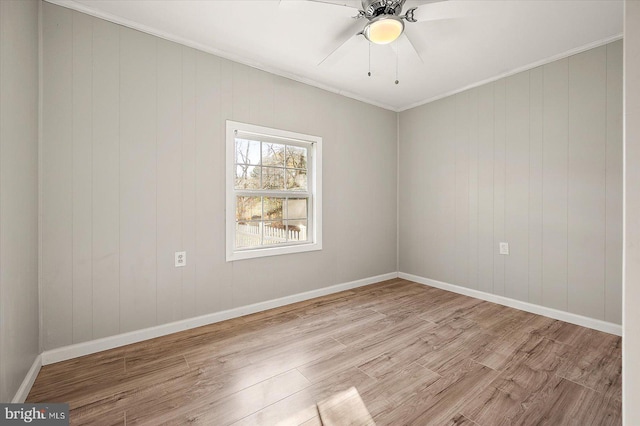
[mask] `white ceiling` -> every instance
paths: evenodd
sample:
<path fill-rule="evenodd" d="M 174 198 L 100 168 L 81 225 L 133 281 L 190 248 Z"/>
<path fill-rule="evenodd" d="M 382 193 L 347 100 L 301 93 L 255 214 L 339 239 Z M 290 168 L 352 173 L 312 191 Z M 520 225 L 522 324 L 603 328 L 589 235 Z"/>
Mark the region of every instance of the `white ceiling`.
<path fill-rule="evenodd" d="M 353 37 L 324 62 L 318 65 L 334 48 L 341 32 L 353 24 L 354 8 L 303 0 L 50 0 L 50 1 L 272 72 L 394 110 L 399 111 L 478 84 L 619 38 L 622 34 L 623 2 L 619 0 L 547 0 L 449 1 L 420 5 L 420 15 L 435 18 L 451 16 L 456 18 L 407 24 L 418 55 L 404 36 L 390 46 L 371 45 L 371 77 L 367 77 L 369 50 L 368 42 L 361 36 Z M 396 47 L 399 53 L 398 70 L 400 84 L 394 84 L 396 72 Z"/>

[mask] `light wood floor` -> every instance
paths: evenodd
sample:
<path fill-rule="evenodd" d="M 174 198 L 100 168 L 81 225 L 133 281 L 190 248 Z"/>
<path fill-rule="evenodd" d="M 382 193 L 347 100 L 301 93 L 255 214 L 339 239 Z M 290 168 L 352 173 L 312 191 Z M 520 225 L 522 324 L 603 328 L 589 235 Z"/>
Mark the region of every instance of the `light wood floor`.
<path fill-rule="evenodd" d="M 71 423 L 111 425 L 158 424 L 254 425 L 265 424 L 320 425 L 315 403 L 354 385 L 378 425 L 499 425 L 503 424 L 594 425 L 621 424 L 621 341 L 619 337 L 410 282 L 396 279 L 64 362 L 43 367 L 28 398 L 29 402 L 69 402 L 71 409 Z"/>

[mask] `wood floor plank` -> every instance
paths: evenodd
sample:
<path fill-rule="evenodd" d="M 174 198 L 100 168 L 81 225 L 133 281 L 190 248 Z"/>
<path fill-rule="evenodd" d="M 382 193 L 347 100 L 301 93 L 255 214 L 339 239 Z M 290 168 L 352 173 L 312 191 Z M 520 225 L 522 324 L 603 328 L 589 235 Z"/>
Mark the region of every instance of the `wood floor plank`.
<path fill-rule="evenodd" d="M 389 364 L 385 367 L 378 365 L 375 369 L 375 374 L 377 373 L 378 384 L 371 389 L 363 392 L 363 397 L 366 398 L 387 400 L 396 405 L 400 404 L 405 400 L 411 397 L 416 390 L 429 386 L 441 378 L 438 374 L 426 368 L 414 363 L 402 369 L 398 369 L 395 365 Z M 366 372 L 371 370 L 366 365 L 360 369 Z M 386 368 L 387 371 L 383 372 Z"/>
<path fill-rule="evenodd" d="M 554 341 L 571 345 L 575 345 L 580 342 L 585 332 L 585 328 L 577 325 L 555 320 L 544 327 L 540 327 L 532 332 L 540 335 Z"/>
<path fill-rule="evenodd" d="M 401 321 L 392 327 L 382 330 L 355 344 L 347 347 L 344 351 L 329 358 L 325 358 L 321 360 L 298 367 L 301 373 L 314 382 L 337 372 L 345 369 L 350 366 L 356 366 L 374 358 L 394 347 L 408 343 L 431 327 L 431 324 L 416 318 L 414 319 Z"/>
<path fill-rule="evenodd" d="M 571 381 L 604 394 L 604 395 L 621 400 L 622 366 L 622 360 L 610 352 L 593 350 L 589 348 L 585 349 L 580 349 L 576 348 L 571 355 L 566 358 L 558 372 L 558 376 L 565 378 Z"/>
<path fill-rule="evenodd" d="M 540 371 L 552 372 L 555 373 L 558 368 L 562 363 L 571 353 L 572 349 L 570 346 L 551 340 L 545 338 L 539 341 L 529 341 L 518 350 L 518 362 L 524 363 L 534 369 Z"/>
<path fill-rule="evenodd" d="M 114 411 L 103 413 L 101 413 L 99 423 L 102 426 L 126 426 L 126 420 L 125 413 L 119 410 L 114 410 Z M 95 418 L 78 419 L 74 416 L 72 411 L 69 415 L 73 416 L 73 419 L 70 423 L 75 426 L 86 426 L 95 425 L 98 423 Z"/>
<path fill-rule="evenodd" d="M 524 362 L 520 362 L 511 365 L 507 370 L 503 372 L 485 389 L 475 398 L 464 404 L 460 412 L 468 418 L 482 425 L 503 425 L 514 424 L 515 420 L 523 414 L 525 407 L 523 402 L 539 393 L 553 377 L 553 372 L 533 369 Z"/>
<path fill-rule="evenodd" d="M 621 337 L 591 329 L 583 328 L 580 339 L 572 345 L 581 350 L 590 349 L 606 353 L 616 357 L 622 357 L 622 339 Z"/>
<path fill-rule="evenodd" d="M 140 369 L 134 372 L 125 372 L 102 377 L 98 380 L 81 383 L 69 384 L 64 388 L 57 391 L 52 389 L 51 394 L 61 393 L 59 397 L 50 398 L 42 397 L 36 400 L 35 395 L 29 397 L 31 402 L 50 402 L 51 400 L 69 403 L 71 409 L 81 409 L 85 407 L 94 407 L 99 404 L 108 403 L 118 398 L 117 395 L 137 392 L 142 389 L 148 388 L 175 378 L 181 378 L 190 371 L 183 359 L 181 363 L 165 365 L 153 370 Z"/>
<path fill-rule="evenodd" d="M 438 323 L 455 318 L 464 316 L 466 312 L 483 303 L 481 300 L 463 296 L 454 298 L 448 301 L 436 304 L 434 308 L 429 310 L 424 313 L 419 315 L 419 317 L 432 322 Z"/>
<path fill-rule="evenodd" d="M 362 323 L 351 327 L 341 327 L 330 335 L 338 341 L 348 346 L 354 346 L 360 344 L 365 341 L 371 340 L 372 335 L 381 335 L 388 334 L 397 328 L 399 324 L 416 324 L 425 325 L 430 323 L 415 316 L 409 317 L 398 315 L 387 316 L 383 315 L 382 317 L 371 322 Z"/>
<path fill-rule="evenodd" d="M 323 426 L 322 422 L 318 414 L 312 418 L 300 424 L 299 426 Z"/>
<path fill-rule="evenodd" d="M 38 375 L 29 395 L 29 400 L 33 402 L 70 402 L 80 389 L 90 393 L 92 388 L 96 391 L 118 379 L 122 379 L 125 375 L 125 368 L 124 357 L 106 358 L 103 362 L 97 362 L 92 358 L 87 359 L 85 365 L 80 361 L 59 363 L 44 367 Z"/>
<path fill-rule="evenodd" d="M 478 424 L 463 416 L 465 415 L 459 414 L 457 414 L 444 425 L 449 426 L 475 426 Z"/>
<path fill-rule="evenodd" d="M 498 373 L 482 365 L 469 360 L 457 373 L 448 377 L 444 377 L 418 391 L 410 398 L 406 399 L 399 405 L 391 411 L 374 418 L 377 424 L 386 424 L 425 425 L 430 424 L 437 425 L 445 423 L 457 413 L 466 399 L 473 398 L 494 380 Z"/>
<path fill-rule="evenodd" d="M 465 419 L 472 419 L 473 422 L 480 425 L 493 425 L 497 426 L 514 424 L 516 418 L 522 414 L 522 400 L 507 392 L 505 392 L 493 386 L 489 386 L 481 391 L 475 398 L 463 406 L 460 410 L 463 414 Z"/>
<path fill-rule="evenodd" d="M 386 354 L 397 368 L 403 368 L 414 363 L 427 353 L 434 350 L 434 346 L 429 343 L 427 334 L 423 334 L 412 341 L 410 341 L 403 345 L 391 348 Z"/>
<path fill-rule="evenodd" d="M 533 396 L 531 400 L 525 403 L 528 407 L 521 417 L 516 420 L 518 424 L 528 425 L 621 425 L 621 405 L 620 401 L 605 396 L 599 393 L 564 379 L 556 377 L 546 384 L 545 389 Z"/>
<path fill-rule="evenodd" d="M 241 358 L 263 353 L 271 349 L 280 350 L 290 344 L 299 344 L 307 340 L 327 337 L 331 336 L 339 325 L 346 330 L 362 324 L 366 324 L 383 316 L 377 312 L 367 309 L 345 309 L 339 312 L 309 320 L 300 318 L 292 319 L 288 322 L 258 333 L 248 334 L 216 340 L 214 344 L 194 348 L 184 353 L 190 365 L 197 366 L 210 363 L 212 358 L 218 359 L 222 362 L 242 362 Z M 211 350 L 213 346 L 216 350 Z"/>
<path fill-rule="evenodd" d="M 70 424 L 143 425 L 173 424 L 320 425 L 316 403 L 354 386 L 377 425 L 462 425 L 489 426 L 505 424 L 621 424 L 621 338 L 604 333 L 400 279 L 394 279 L 313 299 L 43 367 L 26 401 L 70 403 Z"/>
<path fill-rule="evenodd" d="M 518 330 L 514 330 L 499 337 L 488 344 L 484 349 L 484 351 L 476 353 L 473 357 L 473 359 L 496 370 L 504 370 L 512 363 L 523 346 L 529 346 L 541 341 L 544 338 L 538 335 L 525 332 Z"/>
<path fill-rule="evenodd" d="M 425 354 L 415 362 L 430 369 L 442 375 L 446 375 L 453 370 L 457 369 L 469 359 L 473 359 L 478 353 L 483 353 L 486 347 L 494 341 L 496 337 L 492 335 L 474 330 L 465 332 L 465 337 L 456 340 Z"/>
<path fill-rule="evenodd" d="M 179 354 L 166 357 L 157 356 L 151 359 L 147 356 L 139 357 L 135 355 L 127 356 L 124 361 L 125 373 L 131 374 L 140 373 L 146 371 L 156 371 L 160 369 L 173 367 L 176 366 L 181 366 L 188 369 L 189 367 L 183 355 Z"/>
<path fill-rule="evenodd" d="M 534 369 L 524 363 L 511 365 L 506 371 L 502 372 L 492 384 L 497 389 L 509 395 L 509 397 L 518 401 L 523 401 L 531 395 L 541 390 L 546 383 L 553 377 L 553 372 Z"/>
<path fill-rule="evenodd" d="M 244 418 L 233 424 L 242 425 L 263 425 L 286 424 L 302 424 L 317 415 L 317 402 L 353 387 L 360 391 L 375 384 L 375 380 L 356 368 L 350 368 L 339 373 L 322 380 L 303 390 Z"/>
<path fill-rule="evenodd" d="M 357 390 L 352 387 L 345 391 L 333 395 L 326 399 L 322 400 L 317 403 L 317 407 L 320 414 L 322 424 L 325 426 L 344 426 L 348 425 L 375 426 L 370 413 Z"/>
<path fill-rule="evenodd" d="M 311 383 L 295 369 L 293 369 L 246 388 L 238 392 L 212 402 L 201 400 L 197 403 L 179 407 L 175 407 L 168 413 L 159 414 L 158 410 L 152 409 L 148 411 L 136 410 L 127 417 L 127 424 L 158 424 L 165 422 L 180 424 L 219 425 L 230 424 L 241 419 L 297 392 L 309 386 Z"/>

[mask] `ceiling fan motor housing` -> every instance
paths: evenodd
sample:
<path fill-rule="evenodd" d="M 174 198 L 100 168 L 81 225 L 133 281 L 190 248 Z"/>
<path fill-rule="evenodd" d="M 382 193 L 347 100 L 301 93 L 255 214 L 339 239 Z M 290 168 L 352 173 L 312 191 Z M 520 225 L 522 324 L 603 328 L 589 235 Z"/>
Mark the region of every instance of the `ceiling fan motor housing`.
<path fill-rule="evenodd" d="M 362 9 L 366 18 L 370 20 L 378 16 L 383 15 L 390 15 L 399 16 L 402 11 L 402 7 L 406 0 L 362 0 Z"/>

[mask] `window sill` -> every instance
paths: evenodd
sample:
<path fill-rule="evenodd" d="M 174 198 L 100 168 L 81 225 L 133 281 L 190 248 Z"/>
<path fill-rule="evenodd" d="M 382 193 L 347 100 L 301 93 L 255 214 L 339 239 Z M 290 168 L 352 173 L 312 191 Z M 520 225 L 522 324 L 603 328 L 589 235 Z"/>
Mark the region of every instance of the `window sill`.
<path fill-rule="evenodd" d="M 227 252 L 226 261 L 228 262 L 249 259 L 273 256 L 279 255 L 299 253 L 322 250 L 322 245 L 319 241 L 315 243 L 304 244 L 282 247 L 273 247 L 258 249 L 243 250 Z"/>

